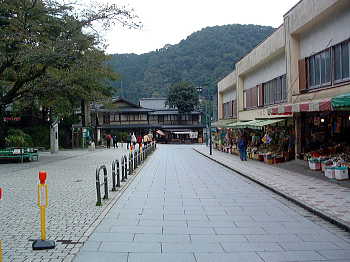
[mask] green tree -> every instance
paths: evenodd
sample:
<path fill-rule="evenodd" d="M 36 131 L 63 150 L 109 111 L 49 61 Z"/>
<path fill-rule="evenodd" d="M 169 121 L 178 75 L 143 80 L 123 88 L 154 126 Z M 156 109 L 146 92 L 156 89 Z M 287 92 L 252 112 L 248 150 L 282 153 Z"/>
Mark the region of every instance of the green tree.
<path fill-rule="evenodd" d="M 175 84 L 170 87 L 169 92 L 167 99 L 167 104 L 171 107 L 177 107 L 178 111 L 181 113 L 187 113 L 192 111 L 198 106 L 199 102 L 199 98 L 198 93 L 196 89 L 193 85 L 188 82 L 180 82 Z"/>
<path fill-rule="evenodd" d="M 113 54 L 110 63 L 117 72 L 121 74 L 123 83 L 123 96 L 136 103 L 142 97 L 149 97 L 154 96 L 163 97 L 167 95 L 167 91 L 170 85 L 182 81 L 189 81 L 197 85 L 204 85 L 209 87 L 211 96 L 215 93 L 217 82 L 219 81 L 233 70 L 235 63 L 240 59 L 275 30 L 271 27 L 254 25 L 244 25 L 235 24 L 220 26 L 208 27 L 193 33 L 179 43 L 174 45 L 167 45 L 163 48 L 155 51 L 139 55 L 133 54 Z M 115 81 L 114 85 L 120 88 L 120 81 Z"/>
<path fill-rule="evenodd" d="M 96 1 L 93 7 L 76 9 L 73 4 L 63 4 L 55 0 L 0 0 L 0 146 L 4 145 L 5 127 L 3 117 L 7 106 L 22 100 L 31 99 L 39 103 L 47 102 L 48 107 L 54 106 L 62 109 L 67 108 L 67 101 L 71 104 L 77 94 L 81 97 L 87 97 L 98 94 L 106 94 L 106 89 L 101 89 L 104 77 L 116 78 L 106 68 L 105 62 L 108 58 L 101 49 L 103 44 L 97 30 L 93 30 L 97 25 L 106 30 L 111 24 L 120 23 L 124 26 L 136 28 L 141 26 L 132 10 L 112 4 L 100 4 Z"/>

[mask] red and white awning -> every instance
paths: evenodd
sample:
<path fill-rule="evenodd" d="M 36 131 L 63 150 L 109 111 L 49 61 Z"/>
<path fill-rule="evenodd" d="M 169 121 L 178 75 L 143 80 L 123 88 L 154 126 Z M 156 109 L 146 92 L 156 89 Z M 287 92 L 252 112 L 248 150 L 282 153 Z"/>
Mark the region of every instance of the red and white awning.
<path fill-rule="evenodd" d="M 332 110 L 331 102 L 331 98 L 327 99 L 320 100 L 304 102 L 300 103 L 292 104 L 285 104 L 273 107 L 268 109 L 268 114 L 271 115 L 291 115 L 296 112 L 311 112 L 324 111 L 328 111 Z"/>

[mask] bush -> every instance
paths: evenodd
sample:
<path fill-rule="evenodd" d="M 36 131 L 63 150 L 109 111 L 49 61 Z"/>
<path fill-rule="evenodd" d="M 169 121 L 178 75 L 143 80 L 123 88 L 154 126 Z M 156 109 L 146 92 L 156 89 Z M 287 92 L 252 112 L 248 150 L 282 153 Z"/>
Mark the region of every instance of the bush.
<path fill-rule="evenodd" d="M 31 136 L 23 132 L 22 130 L 18 129 L 10 129 L 6 138 L 5 139 L 6 145 L 9 147 L 29 147 L 33 146 L 33 144 Z"/>
<path fill-rule="evenodd" d="M 49 125 L 38 125 L 28 128 L 25 129 L 26 132 L 31 134 L 32 140 L 35 147 L 43 147 L 47 149 L 50 148 L 50 132 Z"/>

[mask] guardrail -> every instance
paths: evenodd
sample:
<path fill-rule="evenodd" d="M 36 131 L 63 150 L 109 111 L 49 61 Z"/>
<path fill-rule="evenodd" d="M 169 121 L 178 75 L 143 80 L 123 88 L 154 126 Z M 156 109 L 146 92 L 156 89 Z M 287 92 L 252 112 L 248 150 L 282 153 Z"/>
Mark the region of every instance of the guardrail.
<path fill-rule="evenodd" d="M 105 165 L 102 165 L 96 168 L 96 181 L 97 199 L 96 206 L 102 206 L 101 196 L 101 192 L 100 188 L 103 184 L 104 186 L 104 195 L 103 199 L 108 199 L 108 182 L 107 173 L 107 169 Z M 104 181 L 101 185 L 100 180 L 100 171 L 103 170 L 104 176 Z"/>
<path fill-rule="evenodd" d="M 147 157 L 153 153 L 156 148 L 156 142 L 152 142 L 149 144 L 129 152 L 128 154 L 122 155 L 121 160 L 113 160 L 111 164 L 112 174 L 112 186 L 111 191 L 115 192 L 122 186 L 120 182 L 126 182 L 128 178 L 128 174 L 130 177 L 138 167 L 145 161 Z M 108 173 L 106 165 L 101 165 L 96 168 L 96 183 L 97 199 L 96 206 L 102 206 L 102 199 L 108 199 Z M 104 186 L 104 198 L 101 197 L 101 187 Z M 101 183 L 100 176 L 103 169 L 103 183 Z"/>

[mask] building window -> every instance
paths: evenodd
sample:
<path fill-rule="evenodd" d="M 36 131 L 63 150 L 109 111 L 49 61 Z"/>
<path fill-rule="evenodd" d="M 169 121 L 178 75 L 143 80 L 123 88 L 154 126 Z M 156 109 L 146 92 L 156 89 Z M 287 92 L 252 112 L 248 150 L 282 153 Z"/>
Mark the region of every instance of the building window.
<path fill-rule="evenodd" d="M 126 114 L 122 114 L 121 117 L 121 121 L 127 121 L 128 119 Z"/>
<path fill-rule="evenodd" d="M 238 101 L 234 100 L 232 102 L 232 117 L 235 118 L 237 117 L 237 102 Z"/>
<path fill-rule="evenodd" d="M 115 113 L 111 115 L 111 121 L 115 122 L 119 121 L 119 114 L 117 113 Z"/>
<path fill-rule="evenodd" d="M 350 41 L 348 40 L 323 51 L 306 59 L 307 69 L 308 86 L 305 88 L 309 89 L 320 88 L 326 86 L 343 82 L 350 80 L 350 55 Z"/>
<path fill-rule="evenodd" d="M 236 107 L 235 100 L 233 100 L 228 102 L 227 102 L 223 104 L 223 119 L 226 119 L 231 118 L 236 116 L 236 110 L 237 112 Z"/>
<path fill-rule="evenodd" d="M 256 108 L 258 105 L 258 89 L 257 87 L 253 87 L 253 88 L 248 89 L 244 91 L 244 107 L 245 109 Z"/>
<path fill-rule="evenodd" d="M 285 75 L 278 77 L 269 81 L 265 83 L 263 83 L 263 90 L 262 94 L 263 98 L 263 104 L 264 106 L 276 104 L 284 102 L 287 100 L 287 92 L 286 79 L 286 75 Z"/>
<path fill-rule="evenodd" d="M 335 46 L 334 49 L 334 79 L 335 83 L 349 80 L 350 71 L 349 70 L 349 58 L 350 60 L 349 54 L 350 42 L 348 41 L 342 43 Z"/>
<path fill-rule="evenodd" d="M 324 51 L 313 56 L 308 59 L 309 84 L 310 89 L 311 88 L 318 88 L 327 85 L 329 85 L 331 81 L 331 49 L 328 49 Z"/>

